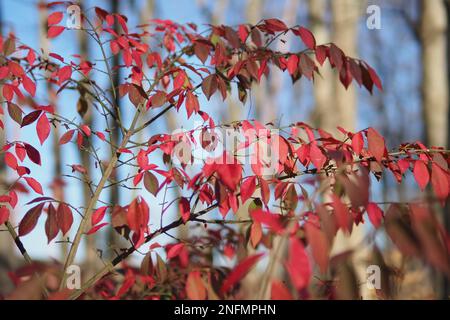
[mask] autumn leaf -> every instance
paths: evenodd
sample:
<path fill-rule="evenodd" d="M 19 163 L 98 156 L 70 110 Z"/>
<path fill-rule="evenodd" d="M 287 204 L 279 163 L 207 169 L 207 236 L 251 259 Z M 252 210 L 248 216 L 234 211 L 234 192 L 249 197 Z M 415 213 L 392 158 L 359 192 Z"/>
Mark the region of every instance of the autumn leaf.
<path fill-rule="evenodd" d="M 60 85 L 64 82 L 71 78 L 72 72 L 72 67 L 70 66 L 65 66 L 61 68 L 60 68 L 57 74 L 58 74 L 58 79 L 59 77 L 58 84 Z"/>
<path fill-rule="evenodd" d="M 264 254 L 262 253 L 249 256 L 240 261 L 238 265 L 231 271 L 223 282 L 221 289 L 221 293 L 226 293 L 235 286 L 235 284 L 239 282 L 251 269 L 261 258 Z"/>
<path fill-rule="evenodd" d="M 293 54 L 294 55 L 290 55 L 287 61 L 287 68 L 290 75 L 292 75 L 297 71 L 299 62 L 299 59 L 297 55 Z"/>
<path fill-rule="evenodd" d="M 189 220 L 191 212 L 190 205 L 188 199 L 187 199 L 183 197 L 180 200 L 179 204 L 179 208 L 180 214 L 182 218 L 184 223 L 185 223 Z"/>
<path fill-rule="evenodd" d="M 431 172 L 431 183 L 434 191 L 438 199 L 439 199 L 443 201 L 447 198 L 450 191 L 449 185 L 448 174 L 448 173 L 443 170 L 440 166 L 435 163 L 432 163 Z"/>
<path fill-rule="evenodd" d="M 36 92 L 36 85 L 28 76 L 24 75 L 23 78 L 22 82 L 25 89 L 32 97 L 34 97 Z"/>
<path fill-rule="evenodd" d="M 280 215 L 259 209 L 251 212 L 250 214 L 253 220 L 257 222 L 265 225 L 269 227 L 275 232 L 279 233 L 283 231 L 283 227 L 280 221 Z"/>
<path fill-rule="evenodd" d="M 217 90 L 218 86 L 217 76 L 215 74 L 211 74 L 204 79 L 202 83 L 202 90 L 209 101 L 211 97 Z"/>
<path fill-rule="evenodd" d="M 57 215 L 56 210 L 52 204 L 50 203 L 48 208 L 47 215 L 47 219 L 45 225 L 45 230 L 47 237 L 48 243 L 50 243 L 57 235 L 59 231 L 59 228 L 57 222 Z"/>
<path fill-rule="evenodd" d="M 32 231 L 35 227 L 42 212 L 45 203 L 41 203 L 27 211 L 27 212 L 19 224 L 19 233 L 18 231 L 19 236 L 23 236 L 26 235 Z"/>
<path fill-rule="evenodd" d="M 63 17 L 63 13 L 61 12 L 54 12 L 49 15 L 47 20 L 48 22 L 48 26 L 54 25 L 60 23 L 62 21 Z"/>
<path fill-rule="evenodd" d="M 254 193 L 256 189 L 256 179 L 255 175 L 244 180 L 241 185 L 240 190 L 241 195 L 242 203 L 246 202 Z"/>
<path fill-rule="evenodd" d="M 364 144 L 363 136 L 361 132 L 354 134 L 352 138 L 352 147 L 355 154 L 360 155 L 363 148 Z"/>
<path fill-rule="evenodd" d="M 0 206 L 0 225 L 1 225 L 8 221 L 10 214 L 10 213 L 7 207 L 3 206 Z"/>
<path fill-rule="evenodd" d="M 414 163 L 414 170 L 413 168 L 414 177 L 420 188 L 423 191 L 427 185 L 430 179 L 429 171 L 425 162 L 421 160 L 416 160 Z"/>
<path fill-rule="evenodd" d="M 28 185 L 37 193 L 43 195 L 43 192 L 41 184 L 35 179 L 31 177 L 24 177 L 25 180 Z"/>
<path fill-rule="evenodd" d="M 317 170 L 321 170 L 324 164 L 326 163 L 327 159 L 320 148 L 315 144 L 311 144 L 310 147 L 310 159 L 311 161 L 317 169 Z"/>
<path fill-rule="evenodd" d="M 374 227 L 377 229 L 380 227 L 383 219 L 383 212 L 376 203 L 369 203 L 366 208 L 369 219 Z"/>
<path fill-rule="evenodd" d="M 41 110 L 38 110 L 31 112 L 25 116 L 23 118 L 21 123 L 21 127 L 25 127 L 25 126 L 29 125 L 38 119 L 42 112 Z"/>
<path fill-rule="evenodd" d="M 63 236 L 64 234 L 65 236 L 70 229 L 73 223 L 73 217 L 72 212 L 70 208 L 67 204 L 63 203 L 60 203 L 57 210 L 57 223 L 59 228 L 62 232 Z"/>
<path fill-rule="evenodd" d="M 187 297 L 191 300 L 205 300 L 207 295 L 206 287 L 204 286 L 203 281 L 201 278 L 201 275 L 199 271 L 191 271 L 188 275 L 186 282 L 186 291 Z"/>
<path fill-rule="evenodd" d="M 66 132 L 61 136 L 61 137 L 58 144 L 63 145 L 69 142 L 73 137 L 75 130 L 70 130 Z"/>
<path fill-rule="evenodd" d="M 8 152 L 6 152 L 4 156 L 4 160 L 7 165 L 11 168 L 15 170 L 17 169 L 18 165 L 17 159 L 16 158 L 12 153 Z"/>
<path fill-rule="evenodd" d="M 287 287 L 283 284 L 283 282 L 277 280 L 273 280 L 272 282 L 271 291 L 271 300 L 293 300 L 293 298 Z"/>
<path fill-rule="evenodd" d="M 155 196 L 156 196 L 159 189 L 159 183 L 157 178 L 151 172 L 147 171 L 144 174 L 144 185 L 147 191 L 148 191 Z"/>
<path fill-rule="evenodd" d="M 48 30 L 48 35 L 47 33 L 48 38 L 54 38 L 60 35 L 65 29 L 65 27 L 61 26 L 50 26 Z"/>
<path fill-rule="evenodd" d="M 287 27 L 285 24 L 285 23 L 278 19 L 272 18 L 273 19 L 268 19 L 264 20 L 267 29 L 268 29 L 273 32 L 284 31 L 288 28 Z"/>
<path fill-rule="evenodd" d="M 42 145 L 48 137 L 50 133 L 50 123 L 45 113 L 43 113 L 39 119 L 38 119 L 36 127 L 36 131 L 40 142 L 41 144 Z"/>
<path fill-rule="evenodd" d="M 315 49 L 316 45 L 316 41 L 313 34 L 307 29 L 301 26 L 300 26 L 297 31 L 304 44 L 310 49 Z"/>
<path fill-rule="evenodd" d="M 381 162 L 384 155 L 386 149 L 385 144 L 384 138 L 374 129 L 370 128 L 367 130 L 368 148 L 370 152 L 375 158 L 378 162 Z"/>
<path fill-rule="evenodd" d="M 198 99 L 191 91 L 187 91 L 186 96 L 186 108 L 188 117 L 189 119 L 193 112 L 197 113 L 199 110 L 199 104 Z"/>
<path fill-rule="evenodd" d="M 100 207 L 94 211 L 91 217 L 91 223 L 93 226 L 96 225 L 103 220 L 104 217 L 108 208 L 107 206 L 103 206 L 101 207 Z"/>
<path fill-rule="evenodd" d="M 102 223 L 98 225 L 93 226 L 87 233 L 86 231 L 86 235 L 90 235 L 95 233 L 102 228 L 107 225 L 109 224 L 106 222 L 104 223 Z"/>
<path fill-rule="evenodd" d="M 24 147 L 26 151 L 26 153 L 29 159 L 33 162 L 38 165 L 41 165 L 41 159 L 39 151 L 31 145 L 27 143 L 24 143 Z"/>
<path fill-rule="evenodd" d="M 179 243 L 170 247 L 170 248 L 167 253 L 167 258 L 170 259 L 174 258 L 174 257 L 178 256 L 178 255 L 182 250 L 184 248 L 184 244 L 183 243 Z"/>
<path fill-rule="evenodd" d="M 338 196 L 333 193 L 331 196 L 337 223 L 340 228 L 345 232 L 349 232 L 350 231 L 351 217 L 348 208 L 341 200 Z"/>
<path fill-rule="evenodd" d="M 297 290 L 301 290 L 306 288 L 309 284 L 312 272 L 309 260 L 306 252 L 303 245 L 300 240 L 294 237 L 291 237 L 289 247 L 289 256 L 288 260 L 285 265 L 288 272 L 290 276 L 292 283 Z"/>
<path fill-rule="evenodd" d="M 324 232 L 315 226 L 311 223 L 306 223 L 305 226 L 306 235 L 308 242 L 311 247 L 313 257 L 315 261 L 319 267 L 321 273 L 324 274 L 327 272 L 328 267 L 330 250 L 331 250 L 327 237 Z"/>

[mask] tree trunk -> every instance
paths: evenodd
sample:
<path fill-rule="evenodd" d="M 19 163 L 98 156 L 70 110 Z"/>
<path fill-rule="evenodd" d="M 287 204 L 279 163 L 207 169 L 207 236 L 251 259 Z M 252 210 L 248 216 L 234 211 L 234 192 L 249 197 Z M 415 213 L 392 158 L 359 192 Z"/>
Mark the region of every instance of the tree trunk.
<path fill-rule="evenodd" d="M 313 125 L 321 128 L 329 132 L 336 132 L 337 120 L 334 116 L 329 116 L 335 113 L 334 110 L 335 106 L 332 98 L 333 90 L 333 86 L 331 81 L 332 77 L 332 72 L 331 67 L 327 64 L 320 68 L 321 75 L 314 78 L 314 88 L 313 86 L 315 103 L 312 118 Z M 329 2 L 326 0 L 308 0 L 309 10 L 309 16 L 310 28 L 313 34 L 315 35 L 317 43 L 326 43 L 330 42 L 330 35 L 325 18 Z"/>
<path fill-rule="evenodd" d="M 358 0 L 331 0 L 332 20 L 332 41 L 345 52 L 347 56 L 354 57 L 357 55 L 358 23 L 364 2 Z M 338 125 L 349 131 L 354 131 L 356 127 L 357 115 L 357 95 L 355 86 L 351 85 L 347 90 L 343 87 L 339 80 L 339 75 L 335 72 L 334 79 L 334 103 L 332 103 L 333 112 L 324 115 L 322 117 L 335 118 L 336 122 L 332 131 L 333 134 L 337 134 L 336 126 Z M 358 227 L 354 225 L 350 237 L 339 231 L 333 243 L 332 252 L 333 255 L 352 250 L 353 254 L 350 262 L 358 279 L 358 283 L 365 283 L 366 279 L 366 270 L 367 258 L 370 253 L 367 248 L 362 248 L 365 235 L 364 225 L 360 224 Z M 363 285 L 360 289 L 359 295 L 364 298 L 368 297 L 367 287 Z"/>
<path fill-rule="evenodd" d="M 421 0 L 421 17 L 419 34 L 422 45 L 422 63 L 423 69 L 422 84 L 423 108 L 423 115 L 425 122 L 425 140 L 428 145 L 433 146 L 446 146 L 447 142 L 448 120 L 447 121 L 448 105 L 448 87 L 446 45 L 447 19 L 443 0 Z"/>
<path fill-rule="evenodd" d="M 331 5 L 333 20 L 332 24 L 333 30 L 332 41 L 345 52 L 348 56 L 355 57 L 357 50 L 357 41 L 358 33 L 357 24 L 360 16 L 361 0 L 332 0 Z M 336 73 L 334 82 L 335 102 L 334 108 L 337 112 L 337 123 L 347 130 L 354 130 L 357 116 L 357 101 L 356 90 L 354 86 L 350 86 L 347 90 L 342 86 Z"/>
<path fill-rule="evenodd" d="M 447 146 L 448 140 L 448 123 L 449 99 L 448 94 L 449 86 L 447 56 L 447 15 L 444 0 L 421 0 L 421 13 L 419 29 L 419 36 L 422 47 L 422 82 L 421 86 L 422 100 L 422 109 L 425 127 L 425 141 L 428 146 Z M 448 299 L 450 291 L 448 279 L 443 274 L 435 273 L 435 280 L 437 298 Z M 449 228 L 448 216 L 449 206 L 446 211 L 437 208 L 440 217 Z"/>

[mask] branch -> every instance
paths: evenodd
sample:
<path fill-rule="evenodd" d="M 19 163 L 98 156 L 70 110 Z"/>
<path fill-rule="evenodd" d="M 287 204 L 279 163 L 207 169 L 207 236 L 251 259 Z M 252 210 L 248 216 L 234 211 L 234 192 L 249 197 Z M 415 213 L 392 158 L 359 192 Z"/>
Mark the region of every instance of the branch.
<path fill-rule="evenodd" d="M 16 245 L 27 264 L 31 266 L 34 264 L 32 260 L 15 230 L 11 223 L 8 221 L 4 223 L 8 230 Z M 45 285 L 44 281 L 40 276 L 36 270 L 34 273 L 36 276 L 38 280 L 42 290 L 42 292 L 45 298 L 48 298 L 48 291 Z"/>
<path fill-rule="evenodd" d="M 89 203 L 87 208 L 86 208 L 84 216 L 80 224 L 66 260 L 64 265 L 64 269 L 62 279 L 60 286 L 60 290 L 62 290 L 64 286 L 67 279 L 66 269 L 71 265 L 72 265 L 80 243 L 82 234 L 83 234 L 87 225 L 90 220 L 92 211 L 95 205 L 106 182 L 110 176 L 118 160 L 118 155 L 119 154 L 115 153 L 109 163 Z M 122 142 L 119 148 L 124 148 L 128 142 L 131 136 L 134 132 L 135 127 L 141 111 L 139 107 L 136 111 L 131 125 L 129 129 L 124 137 Z"/>

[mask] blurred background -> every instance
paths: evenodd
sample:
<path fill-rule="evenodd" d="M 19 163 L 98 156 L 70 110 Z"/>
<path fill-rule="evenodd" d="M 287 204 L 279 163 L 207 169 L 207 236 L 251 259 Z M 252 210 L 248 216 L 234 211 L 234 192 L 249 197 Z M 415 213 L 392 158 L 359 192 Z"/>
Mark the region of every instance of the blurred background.
<path fill-rule="evenodd" d="M 206 24 L 226 24 L 234 26 L 243 23 L 255 23 L 265 18 L 279 18 L 289 26 L 304 25 L 314 33 L 318 43 L 334 42 L 349 55 L 363 59 L 377 70 L 383 82 L 384 91 L 370 94 L 354 85 L 346 91 L 331 70 L 322 68 L 323 79 L 317 77 L 314 84 L 303 79 L 292 86 L 290 77 L 275 71 L 257 87 L 253 87 L 251 96 L 243 107 L 234 94 L 224 102 L 218 99 L 210 102 L 203 101 L 202 109 L 214 116 L 216 123 L 252 118 L 282 126 L 300 120 L 337 134 L 337 125 L 354 132 L 372 125 L 386 137 L 388 146 L 392 148 L 403 142 L 420 140 L 428 145 L 447 146 L 449 133 L 448 66 L 448 20 L 450 1 L 442 0 L 217 0 L 105 0 L 91 1 L 79 1 L 80 6 L 92 14 L 94 6 L 99 6 L 111 12 L 120 12 L 128 17 L 130 26 L 148 23 L 152 18 L 169 19 L 179 23 L 193 22 L 206 29 Z M 0 5 L 0 31 L 4 37 L 11 32 L 22 42 L 36 49 L 43 48 L 44 52 L 55 52 L 66 57 L 78 53 L 92 61 L 99 57 L 99 51 L 89 39 L 73 31 L 68 31 L 50 43 L 46 37 L 46 1 L 30 0 L 1 0 Z M 90 193 L 80 182 L 69 178 L 72 174 L 69 164 L 79 163 L 87 167 L 92 166 L 88 157 L 79 153 L 74 146 L 64 146 L 60 151 L 55 146 L 60 134 L 55 129 L 53 141 L 40 148 L 41 154 L 53 154 L 46 158 L 42 167 L 33 167 L 32 171 L 46 189 L 44 193 L 83 206 Z M 380 239 L 384 257 L 399 273 L 398 298 L 425 298 L 448 297 L 448 283 L 416 261 L 405 266 L 404 262 L 393 246 Z M 33 258 L 43 260 L 60 259 L 66 251 L 62 243 L 47 244 L 43 231 L 44 218 L 35 231 L 22 240 Z M 372 199 L 387 202 L 409 200 L 417 196 L 420 191 L 411 183 L 398 185 L 389 174 L 378 184 L 374 184 Z M 0 293 L 9 291 L 11 285 L 6 273 L 21 264 L 22 260 L 7 232 L 0 232 Z M 77 93 L 66 93 L 56 96 L 54 88 L 39 88 L 37 99 L 41 105 L 52 104 L 69 115 L 77 116 Z M 6 131 L 0 131 L 0 146 L 6 141 L 20 139 L 25 140 L 36 146 L 40 145 L 31 127 L 20 131 L 10 121 L 6 121 Z M 95 248 L 105 246 L 109 239 L 90 239 L 86 244 L 80 259 L 89 263 L 95 260 L 98 253 Z M 190 127 L 185 115 L 170 114 L 162 126 L 166 132 L 182 127 Z M 109 202 L 124 205 L 130 201 L 133 191 L 113 188 L 107 196 Z M 299 41 L 291 41 L 289 34 L 283 41 L 276 44 L 281 51 L 294 51 L 301 48 Z M 0 160 L 0 192 L 13 178 Z M 14 219 L 16 224 L 26 211 L 19 205 Z M 96 121 L 87 114 L 82 119 L 96 127 Z M 440 217 L 449 229 L 448 213 L 442 212 Z M 145 134 L 149 137 L 157 132 L 151 128 Z M 126 172 L 117 172 L 118 177 L 125 176 Z M 345 246 L 353 244 L 351 238 Z M 361 229 L 361 235 L 369 231 Z M 23 197 L 22 205 L 28 197 Z"/>

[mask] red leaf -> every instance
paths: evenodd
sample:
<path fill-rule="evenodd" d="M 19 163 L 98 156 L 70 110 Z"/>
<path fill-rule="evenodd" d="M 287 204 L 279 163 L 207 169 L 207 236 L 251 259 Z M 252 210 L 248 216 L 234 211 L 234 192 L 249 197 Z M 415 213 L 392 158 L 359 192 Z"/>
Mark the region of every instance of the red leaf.
<path fill-rule="evenodd" d="M 17 193 L 13 190 L 12 189 L 9 193 L 10 200 L 9 202 L 12 208 L 15 208 L 17 204 L 18 200 L 18 198 Z"/>
<path fill-rule="evenodd" d="M 25 180 L 30 187 L 37 193 L 43 195 L 43 192 L 41 184 L 38 181 L 31 177 L 24 177 Z"/>
<path fill-rule="evenodd" d="M 189 274 L 186 281 L 186 293 L 187 297 L 191 300 L 205 300 L 207 295 L 207 292 L 205 287 L 201 278 L 201 275 L 199 271 L 193 271 L 189 273 Z"/>
<path fill-rule="evenodd" d="M 301 290 L 307 287 L 309 283 L 312 273 L 310 263 L 306 252 L 303 245 L 300 240 L 292 236 L 290 240 L 289 253 L 289 259 L 286 263 L 286 268 L 290 276 L 292 283 L 297 290 Z"/>
<path fill-rule="evenodd" d="M 374 227 L 377 229 L 381 226 L 382 221 L 383 217 L 383 212 L 376 203 L 369 203 L 366 209 L 369 219 Z"/>
<path fill-rule="evenodd" d="M 190 91 L 189 90 L 186 94 L 186 107 L 188 118 L 192 115 L 193 112 L 197 113 L 199 110 L 199 103 L 197 97 Z"/>
<path fill-rule="evenodd" d="M 42 145 L 48 137 L 50 133 L 50 123 L 45 113 L 44 112 L 40 118 L 39 118 L 37 122 L 36 129 L 39 140 L 41 144 Z"/>
<path fill-rule="evenodd" d="M 42 212 L 45 203 L 42 203 L 32 208 L 26 213 L 24 217 L 21 221 L 19 225 L 19 236 L 23 236 L 31 232 L 35 227 Z"/>
<path fill-rule="evenodd" d="M 319 45 L 321 46 L 317 46 L 315 53 L 316 58 L 320 65 L 322 66 L 325 61 L 325 60 L 327 56 L 327 47 L 323 45 Z"/>
<path fill-rule="evenodd" d="M 22 82 L 25 89 L 30 95 L 34 97 L 35 95 L 36 89 L 36 85 L 28 76 L 24 75 L 23 78 Z"/>
<path fill-rule="evenodd" d="M 315 226 L 311 223 L 305 223 L 305 229 L 308 243 L 311 247 L 313 257 L 315 261 L 319 267 L 321 273 L 325 274 L 327 271 L 329 261 L 330 247 L 328 240 L 324 232 Z"/>
<path fill-rule="evenodd" d="M 48 242 L 49 243 L 55 238 L 59 231 L 59 228 L 57 222 L 57 216 L 56 211 L 53 205 L 52 206 L 51 202 L 48 208 L 48 214 L 47 219 L 45 225 L 45 231 L 47 236 Z"/>
<path fill-rule="evenodd" d="M 0 206 L 0 225 L 1 225 L 7 222 L 9 218 L 10 213 L 8 208 L 4 206 Z"/>
<path fill-rule="evenodd" d="M 311 144 L 310 147 L 310 160 L 314 165 L 317 169 L 317 170 L 321 170 L 327 159 L 320 148 L 315 144 Z"/>
<path fill-rule="evenodd" d="M 106 222 L 98 225 L 93 226 L 86 234 L 86 235 L 90 235 L 95 233 L 102 228 L 107 225 L 109 224 Z"/>
<path fill-rule="evenodd" d="M 241 165 L 237 162 L 236 158 L 224 152 L 221 156 L 217 158 L 212 161 L 208 161 L 208 163 L 204 166 L 203 171 L 204 175 L 209 177 L 211 175 L 216 171 L 220 180 L 226 187 L 232 191 L 235 191 L 242 177 L 242 169 Z"/>
<path fill-rule="evenodd" d="M 299 59 L 297 55 L 293 54 L 291 55 L 290 55 L 287 61 L 287 68 L 290 75 L 293 75 L 296 71 L 298 68 Z"/>
<path fill-rule="evenodd" d="M 209 101 L 211 97 L 214 93 L 215 93 L 218 87 L 218 82 L 217 77 L 215 74 L 211 74 L 204 79 L 202 83 L 202 90 Z"/>
<path fill-rule="evenodd" d="M 331 196 L 334 210 L 335 213 L 338 226 L 344 231 L 348 232 L 350 229 L 351 218 L 347 207 L 336 194 L 333 193 Z"/>
<path fill-rule="evenodd" d="M 99 208 L 92 214 L 91 220 L 91 224 L 94 225 L 96 225 L 103 220 L 104 217 L 106 213 L 106 211 L 108 207 L 107 206 L 103 206 Z"/>
<path fill-rule="evenodd" d="M 63 203 L 60 203 L 58 208 L 57 211 L 57 223 L 59 228 L 62 232 L 64 236 L 70 229 L 73 223 L 73 217 L 72 212 L 70 208 L 67 204 Z"/>
<path fill-rule="evenodd" d="M 252 267 L 257 263 L 264 254 L 260 253 L 245 258 L 230 272 L 224 281 L 221 290 L 222 293 L 226 293 L 249 272 Z"/>
<path fill-rule="evenodd" d="M 22 77 L 24 74 L 25 73 L 22 67 L 17 63 L 13 61 L 9 61 L 11 62 L 8 62 L 9 71 L 14 75 L 17 77 Z"/>
<path fill-rule="evenodd" d="M 12 85 L 8 84 L 4 84 L 3 87 L 2 92 L 4 97 L 7 101 L 11 101 L 12 100 L 14 95 L 14 91 Z"/>
<path fill-rule="evenodd" d="M 178 255 L 184 247 L 184 245 L 183 243 L 179 243 L 170 247 L 170 248 L 167 253 L 167 258 L 170 259 L 174 258 L 174 257 L 178 256 Z"/>
<path fill-rule="evenodd" d="M 54 12 L 48 16 L 48 26 L 54 25 L 60 23 L 62 21 L 63 17 L 63 13 L 61 12 Z"/>
<path fill-rule="evenodd" d="M 352 147 L 355 154 L 360 155 L 364 145 L 363 135 L 361 132 L 357 132 L 359 133 L 354 134 L 352 138 Z"/>
<path fill-rule="evenodd" d="M 90 128 L 86 125 L 84 124 L 80 126 L 81 129 L 84 134 L 88 137 L 90 137 L 92 132 Z"/>
<path fill-rule="evenodd" d="M 25 127 L 25 126 L 29 125 L 38 119 L 38 118 L 42 112 L 41 110 L 37 110 L 32 112 L 31 112 L 24 117 L 23 118 L 22 120 L 21 127 Z"/>
<path fill-rule="evenodd" d="M 386 149 L 385 145 L 385 141 L 383 137 L 374 129 L 370 128 L 367 130 L 368 148 L 370 152 L 375 158 L 380 163 L 384 155 Z"/>
<path fill-rule="evenodd" d="M 257 177 L 253 176 L 244 180 L 244 181 L 241 185 L 240 190 L 242 203 L 246 202 L 254 193 L 256 189 L 256 178 Z"/>
<path fill-rule="evenodd" d="M 62 26 L 50 26 L 48 30 L 48 38 L 54 38 L 58 36 L 63 32 L 65 28 Z"/>
<path fill-rule="evenodd" d="M 338 69 L 338 71 L 341 71 L 342 65 L 343 67 L 345 55 L 342 50 L 332 43 L 329 48 L 329 59 L 330 63 Z"/>
<path fill-rule="evenodd" d="M 381 81 L 375 70 L 368 65 L 366 65 L 368 71 L 371 79 L 372 79 L 373 84 L 381 91 L 383 90 Z"/>
<path fill-rule="evenodd" d="M 75 130 L 70 130 L 68 131 L 62 135 L 59 141 L 59 145 L 63 145 L 69 142 L 73 137 Z"/>
<path fill-rule="evenodd" d="M 285 23 L 278 19 L 267 19 L 263 21 L 265 21 L 265 25 L 268 30 L 273 32 L 284 31 L 288 28 L 287 27 L 285 24 Z"/>
<path fill-rule="evenodd" d="M 311 31 L 305 28 L 300 26 L 298 30 L 298 33 L 305 45 L 310 49 L 314 49 L 316 46 L 316 41 Z"/>
<path fill-rule="evenodd" d="M 116 296 L 119 297 L 126 293 L 135 283 L 136 279 L 135 276 L 131 270 L 132 269 L 129 269 L 126 274 L 125 279 L 122 285 L 119 289 Z"/>
<path fill-rule="evenodd" d="M 142 198 L 138 197 L 130 204 L 128 209 L 127 216 L 127 223 L 131 230 L 138 232 L 142 230 L 146 230 L 148 227 L 149 215 L 148 206 Z"/>
<path fill-rule="evenodd" d="M 15 170 L 17 169 L 18 165 L 17 159 L 16 158 L 12 153 L 8 152 L 6 152 L 4 158 L 6 164 L 11 168 Z"/>
<path fill-rule="evenodd" d="M 26 152 L 25 148 L 21 145 L 20 144 L 16 144 L 15 149 L 16 154 L 18 159 L 22 162 L 23 162 L 26 156 Z"/>
<path fill-rule="evenodd" d="M 273 280 L 272 282 L 271 291 L 271 300 L 293 300 L 293 298 L 291 294 L 287 288 L 283 283 L 283 282 L 277 280 Z"/>
<path fill-rule="evenodd" d="M 424 190 L 428 183 L 430 178 L 429 172 L 427 166 L 425 162 L 421 160 L 416 160 L 414 164 L 413 174 L 414 174 L 415 179 L 419 186 L 422 191 Z"/>
<path fill-rule="evenodd" d="M 105 141 L 106 139 L 105 135 L 101 132 L 97 131 L 96 134 L 100 140 Z"/>
<path fill-rule="evenodd" d="M 179 208 L 180 214 L 185 224 L 188 220 L 189 220 L 191 212 L 190 211 L 190 205 L 188 199 L 182 197 L 179 203 Z"/>
<path fill-rule="evenodd" d="M 27 155 L 27 153 L 24 147 L 19 144 L 16 144 L 15 151 L 16 149 L 16 155 L 18 159 L 22 162 L 24 160 Z"/>
<path fill-rule="evenodd" d="M 71 78 L 72 73 L 72 69 L 71 66 L 65 66 L 61 68 L 60 68 L 58 72 L 58 79 L 59 77 L 58 84 L 60 85 L 67 80 Z"/>
<path fill-rule="evenodd" d="M 436 197 L 441 200 L 445 200 L 447 197 L 449 193 L 449 187 L 448 174 L 438 165 L 432 162 L 432 166 L 431 181 Z"/>
<path fill-rule="evenodd" d="M 251 212 L 251 216 L 253 220 L 259 223 L 266 225 L 276 232 L 280 232 L 283 231 L 283 227 L 280 221 L 280 215 L 271 213 L 270 212 L 259 209 Z"/>
<path fill-rule="evenodd" d="M 256 248 L 260 242 L 262 238 L 262 228 L 260 223 L 256 222 L 252 223 L 250 231 L 250 240 L 253 247 L 254 248 Z"/>
<path fill-rule="evenodd" d="M 26 151 L 26 153 L 29 159 L 33 162 L 38 165 L 41 165 L 41 159 L 39 151 L 29 144 L 25 143 L 24 142 L 24 147 Z"/>
<path fill-rule="evenodd" d="M 240 24 L 238 28 L 238 34 L 240 39 L 244 44 L 247 39 L 249 33 L 248 32 L 247 26 L 243 24 Z"/>

